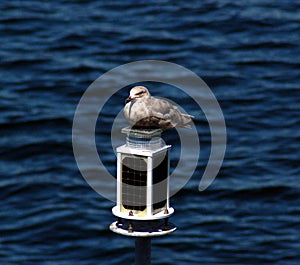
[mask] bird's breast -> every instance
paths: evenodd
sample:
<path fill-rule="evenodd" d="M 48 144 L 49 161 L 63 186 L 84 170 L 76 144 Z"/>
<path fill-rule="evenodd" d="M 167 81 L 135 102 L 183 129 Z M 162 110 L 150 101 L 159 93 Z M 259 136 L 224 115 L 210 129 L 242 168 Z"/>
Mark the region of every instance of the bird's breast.
<path fill-rule="evenodd" d="M 134 102 L 129 102 L 125 105 L 124 110 L 124 114 L 126 119 L 130 121 L 132 123 L 134 123 L 151 115 L 151 111 L 149 109 L 143 101 L 136 101 Z"/>

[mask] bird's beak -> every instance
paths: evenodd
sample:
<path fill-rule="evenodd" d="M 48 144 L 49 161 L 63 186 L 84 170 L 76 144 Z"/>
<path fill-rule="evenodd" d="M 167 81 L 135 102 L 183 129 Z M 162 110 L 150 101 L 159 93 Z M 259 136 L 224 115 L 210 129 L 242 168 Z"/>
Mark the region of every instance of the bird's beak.
<path fill-rule="evenodd" d="M 126 105 L 129 101 L 130 102 L 135 98 L 133 98 L 129 96 L 125 101 Z"/>

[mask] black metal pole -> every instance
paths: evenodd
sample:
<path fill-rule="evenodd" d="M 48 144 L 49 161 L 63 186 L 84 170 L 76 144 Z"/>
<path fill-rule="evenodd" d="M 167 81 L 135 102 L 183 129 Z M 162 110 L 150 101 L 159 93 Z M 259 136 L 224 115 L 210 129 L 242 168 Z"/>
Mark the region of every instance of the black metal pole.
<path fill-rule="evenodd" d="M 137 237 L 135 241 L 135 265 L 150 265 L 151 263 L 151 237 Z"/>

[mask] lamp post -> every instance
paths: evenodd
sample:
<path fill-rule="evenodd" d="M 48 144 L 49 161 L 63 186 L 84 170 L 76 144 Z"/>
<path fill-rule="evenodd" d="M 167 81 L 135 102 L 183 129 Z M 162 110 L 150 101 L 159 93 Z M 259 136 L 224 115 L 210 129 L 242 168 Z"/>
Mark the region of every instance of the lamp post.
<path fill-rule="evenodd" d="M 147 129 L 139 130 L 128 127 L 122 129 L 122 133 L 126 134 L 126 143 L 116 149 L 117 153 L 117 202 L 111 211 L 119 219 L 110 225 L 110 229 L 114 232 L 123 235 L 136 238 L 135 243 L 135 265 L 142 265 L 151 264 L 151 237 L 166 235 L 176 230 L 175 226 L 169 222 L 169 217 L 174 213 L 174 209 L 170 206 L 169 199 L 169 155 L 170 145 L 165 145 L 161 137 L 161 129 Z"/>

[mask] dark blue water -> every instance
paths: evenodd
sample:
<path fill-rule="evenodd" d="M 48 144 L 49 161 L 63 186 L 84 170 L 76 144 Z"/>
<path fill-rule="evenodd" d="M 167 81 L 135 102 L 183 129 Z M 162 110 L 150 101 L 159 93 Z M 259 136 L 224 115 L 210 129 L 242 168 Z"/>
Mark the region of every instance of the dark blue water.
<path fill-rule="evenodd" d="M 59 265 L 80 264 L 133 264 L 134 240 L 111 233 L 107 226 L 116 219 L 111 214 L 112 202 L 100 196 L 85 182 L 77 168 L 72 151 L 71 136 L 74 111 L 83 92 L 99 76 L 112 68 L 131 61 L 151 59 L 164 60 L 183 65 L 201 76 L 218 98 L 226 120 L 228 137 L 226 157 L 220 173 L 208 190 L 199 193 L 198 185 L 208 158 L 210 139 L 207 123 L 203 117 L 195 121 L 201 141 L 201 155 L 196 172 L 186 186 L 171 199 L 176 211 L 172 220 L 179 228 L 174 234 L 153 240 L 152 264 L 269 264 L 292 265 L 300 264 L 300 171 L 299 167 L 300 147 L 299 112 L 300 90 L 300 6 L 299 1 L 252 0 L 248 1 L 209 0 L 197 1 L 89 1 L 21 1 L 13 0 L 0 2 L 0 24 L 1 38 L 0 61 L 0 199 L 0 265 L 17 264 Z M 97 130 L 97 142 L 102 141 L 100 154 L 110 172 L 115 172 L 115 157 L 111 147 L 109 130 L 116 111 L 121 109 L 125 99 L 119 98 L 112 109 L 107 108 L 105 113 L 106 125 Z M 176 100 L 171 91 L 161 89 L 158 95 Z M 180 98 L 183 107 L 192 111 L 192 107 L 184 105 L 185 99 Z M 125 98 L 128 90 L 120 92 Z"/>

